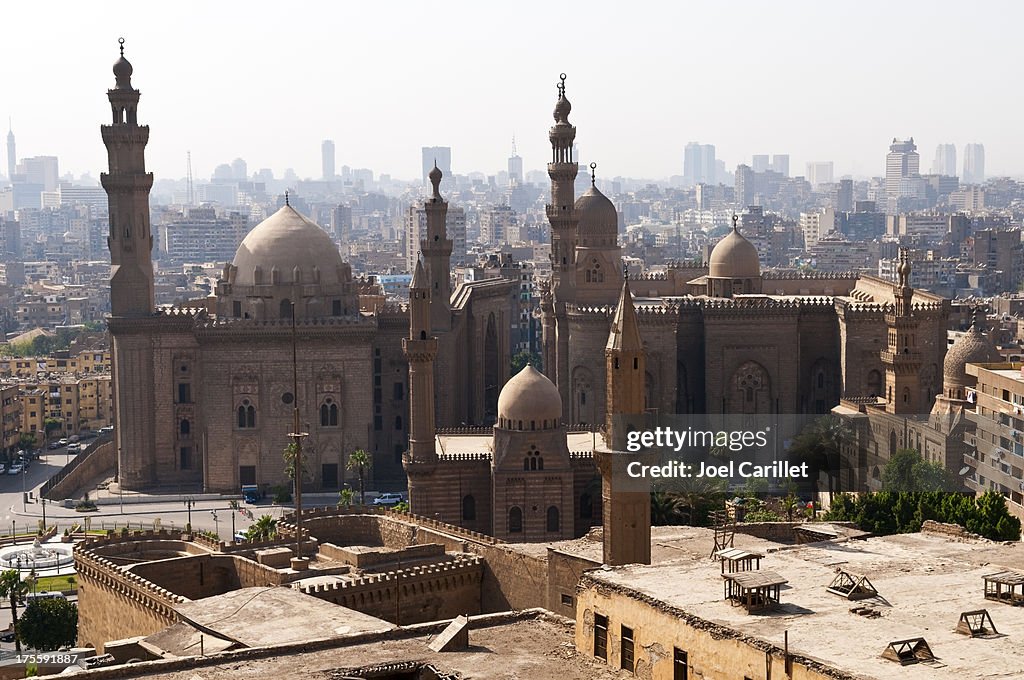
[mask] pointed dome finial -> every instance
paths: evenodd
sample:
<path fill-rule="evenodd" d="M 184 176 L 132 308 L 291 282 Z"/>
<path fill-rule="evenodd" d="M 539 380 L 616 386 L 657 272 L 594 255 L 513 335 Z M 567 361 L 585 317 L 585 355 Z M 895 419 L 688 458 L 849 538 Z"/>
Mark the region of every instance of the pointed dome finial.
<path fill-rule="evenodd" d="M 623 258 L 622 263 L 622 267 L 623 279 L 628 287 L 629 272 L 628 267 L 628 263 Z"/>
<path fill-rule="evenodd" d="M 737 214 L 734 213 L 732 216 L 733 230 L 737 232 L 738 234 L 738 222 L 739 218 Z"/>
<path fill-rule="evenodd" d="M 566 73 L 560 73 L 560 81 L 557 86 L 558 92 L 558 98 L 553 115 L 556 123 L 568 123 L 568 116 L 571 111 L 571 105 L 565 94 L 565 87 Z"/>
<path fill-rule="evenodd" d="M 563 98 L 565 95 L 565 87 L 566 75 L 564 72 L 559 75 L 560 81 L 557 87 L 559 91 L 559 98 Z"/>
<path fill-rule="evenodd" d="M 114 63 L 113 71 L 116 81 L 116 89 L 132 89 L 130 79 L 133 72 L 133 68 L 129 61 L 124 56 L 124 37 L 118 39 L 120 54 L 120 58 Z"/>
<path fill-rule="evenodd" d="M 433 194 L 432 198 L 436 200 L 441 200 L 442 198 L 440 192 L 440 185 L 443 175 L 442 171 L 437 166 L 435 159 L 433 168 L 428 175 L 428 176 L 433 188 Z"/>
<path fill-rule="evenodd" d="M 592 186 L 596 186 L 596 169 L 597 165 L 596 162 L 592 162 L 590 165 L 592 180 Z"/>
<path fill-rule="evenodd" d="M 119 37 L 118 42 L 119 42 L 120 52 L 120 56 L 124 58 L 124 45 L 125 41 L 123 37 Z"/>
<path fill-rule="evenodd" d="M 285 190 L 284 194 L 286 207 L 290 207 L 289 196 L 289 191 Z"/>

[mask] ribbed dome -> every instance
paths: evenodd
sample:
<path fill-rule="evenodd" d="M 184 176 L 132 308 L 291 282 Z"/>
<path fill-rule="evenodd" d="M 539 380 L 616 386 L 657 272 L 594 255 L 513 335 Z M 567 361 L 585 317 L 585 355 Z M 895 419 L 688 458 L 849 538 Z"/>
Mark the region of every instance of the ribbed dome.
<path fill-rule="evenodd" d="M 522 429 L 531 429 L 530 422 L 534 421 L 537 429 L 541 429 L 543 421 L 559 423 L 562 415 L 562 403 L 557 387 L 545 376 L 531 365 L 528 365 L 506 383 L 500 393 L 497 406 L 499 419 L 512 422 L 512 428 L 519 429 L 518 423 L 523 422 Z"/>
<path fill-rule="evenodd" d="M 756 248 L 734 228 L 728 235 L 716 244 L 710 256 L 709 269 L 709 276 L 715 278 L 755 278 L 760 276 L 760 264 Z"/>
<path fill-rule="evenodd" d="M 273 268 L 278 270 L 280 283 L 294 283 L 294 269 L 299 268 L 301 283 L 316 283 L 316 274 L 320 277 L 319 284 L 341 284 L 339 271 L 344 264 L 337 247 L 324 230 L 290 206 L 286 205 L 253 229 L 244 239 L 237 250 L 232 264 L 237 268 L 233 284 L 244 286 L 256 285 L 255 268 L 260 267 L 261 279 L 258 283 L 270 284 Z"/>
<path fill-rule="evenodd" d="M 966 364 L 971 363 L 988 363 L 1001 361 L 1001 357 L 997 349 L 988 337 L 981 333 L 976 324 L 972 324 L 968 332 L 961 336 L 947 352 L 943 366 L 943 377 L 945 385 L 954 386 L 966 386 L 970 379 L 966 372 Z"/>
<path fill-rule="evenodd" d="M 574 205 L 574 210 L 578 219 L 578 227 L 580 236 L 600 236 L 617 237 L 618 231 L 618 221 L 617 212 L 612 202 L 593 185 L 577 199 Z"/>

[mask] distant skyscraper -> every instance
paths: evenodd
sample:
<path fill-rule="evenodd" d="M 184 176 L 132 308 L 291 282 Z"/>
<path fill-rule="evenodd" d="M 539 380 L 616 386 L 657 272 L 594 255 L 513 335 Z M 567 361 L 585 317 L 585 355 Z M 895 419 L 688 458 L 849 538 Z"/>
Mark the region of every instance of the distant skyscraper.
<path fill-rule="evenodd" d="M 939 144 L 936 149 L 935 157 L 932 166 L 932 174 L 936 174 L 953 177 L 957 176 L 956 149 L 955 144 Z"/>
<path fill-rule="evenodd" d="M 852 212 L 854 208 L 853 179 L 841 179 L 838 184 L 836 191 L 834 202 L 835 211 L 841 213 Z"/>
<path fill-rule="evenodd" d="M 235 181 L 248 181 L 247 164 L 245 160 L 240 158 L 237 158 L 232 161 L 231 166 L 232 176 Z"/>
<path fill-rule="evenodd" d="M 42 191 L 53 191 L 57 188 L 59 177 L 58 158 L 54 156 L 39 156 L 37 157 L 23 158 L 16 168 L 16 174 L 24 176 L 24 181 L 29 184 L 39 185 L 43 187 Z"/>
<path fill-rule="evenodd" d="M 16 155 L 15 138 L 9 119 L 9 131 L 7 137 L 7 158 L 8 178 L 13 184 L 13 179 L 16 169 Z"/>
<path fill-rule="evenodd" d="M 507 167 L 509 178 L 509 183 L 516 185 L 523 183 L 523 164 L 522 159 L 517 153 L 514 135 L 512 141 L 512 154 L 508 159 Z"/>
<path fill-rule="evenodd" d="M 808 162 L 807 165 L 806 179 L 814 188 L 824 184 L 831 184 L 833 181 L 833 161 L 819 161 L 817 162 Z"/>
<path fill-rule="evenodd" d="M 325 180 L 333 180 L 335 177 L 335 143 L 331 140 L 324 140 L 321 145 L 322 165 L 322 178 Z"/>
<path fill-rule="evenodd" d="M 770 167 L 770 157 L 766 154 L 756 154 L 752 156 L 752 164 L 751 166 L 754 172 L 766 172 Z"/>
<path fill-rule="evenodd" d="M 973 143 L 965 145 L 964 152 L 964 160 L 962 181 L 967 184 L 980 184 L 984 182 L 985 176 L 985 161 L 984 146 L 979 143 Z"/>
<path fill-rule="evenodd" d="M 452 182 L 453 178 L 451 170 L 451 147 L 422 147 L 422 179 L 425 185 L 429 185 L 429 173 L 435 165 L 442 171 L 442 187 Z"/>
<path fill-rule="evenodd" d="M 686 145 L 684 152 L 684 184 L 690 186 L 700 183 L 717 184 L 715 149 L 714 145 L 692 142 Z"/>
<path fill-rule="evenodd" d="M 916 178 L 920 177 L 920 158 L 912 136 L 909 140 L 901 141 L 894 138 L 890 147 L 890 151 L 886 157 L 886 176 L 885 189 L 888 199 L 897 198 L 901 195 L 900 188 L 903 180 Z"/>
<path fill-rule="evenodd" d="M 775 154 L 772 158 L 771 169 L 775 172 L 779 173 L 786 177 L 789 177 L 789 154 Z"/>

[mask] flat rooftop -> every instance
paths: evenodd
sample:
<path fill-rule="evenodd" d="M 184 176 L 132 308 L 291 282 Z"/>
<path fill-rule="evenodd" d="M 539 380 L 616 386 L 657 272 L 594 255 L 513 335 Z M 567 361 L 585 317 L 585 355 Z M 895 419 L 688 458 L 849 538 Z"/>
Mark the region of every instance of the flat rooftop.
<path fill-rule="evenodd" d="M 442 672 L 457 672 L 467 678 L 519 678 L 533 680 L 612 680 L 624 676 L 603 662 L 577 653 L 574 648 L 571 622 L 551 616 L 539 616 L 473 629 L 469 631 L 469 649 L 436 653 L 427 646 L 436 635 L 421 630 L 397 631 L 386 639 L 313 651 L 299 652 L 294 651 L 267 658 L 246 658 L 244 652 L 236 658 L 229 656 L 219 663 L 212 658 L 184 670 L 161 671 L 159 662 L 120 667 L 119 678 L 157 677 L 168 680 L 264 680 L 270 678 L 308 678 L 312 680 L 325 680 L 342 677 L 338 670 L 412 661 L 432 664 Z"/>
<path fill-rule="evenodd" d="M 1024 678 L 1024 616 L 1019 608 L 984 599 L 983 575 L 1024 565 L 1024 545 L 962 540 L 927 534 L 907 534 L 838 543 L 830 542 L 788 546 L 767 554 L 760 566 L 789 580 L 781 591 L 781 604 L 776 609 L 752 614 L 724 600 L 722 578 L 717 560 L 684 558 L 647 566 L 633 565 L 587 572 L 591 578 L 641 593 L 696 616 L 782 647 L 788 629 L 790 650 L 852 674 L 877 679 L 926 680 L 936 678 Z M 880 656 L 890 642 L 923 636 L 937 658 L 937 662 L 903 666 Z M 879 597 L 852 601 L 826 591 L 839 569 L 868 577 L 879 593 Z M 961 612 L 987 608 L 1000 637 L 973 638 L 954 632 Z M 761 551 L 763 543 L 737 533 L 734 547 Z M 850 613 L 856 606 L 873 608 L 881 614 L 876 618 Z"/>
<path fill-rule="evenodd" d="M 442 434 L 435 437 L 435 448 L 444 455 L 490 453 L 493 440 L 492 434 Z M 601 438 L 599 434 L 587 432 L 569 432 L 567 436 L 569 451 L 589 451 L 593 449 L 595 441 L 601 444 Z"/>

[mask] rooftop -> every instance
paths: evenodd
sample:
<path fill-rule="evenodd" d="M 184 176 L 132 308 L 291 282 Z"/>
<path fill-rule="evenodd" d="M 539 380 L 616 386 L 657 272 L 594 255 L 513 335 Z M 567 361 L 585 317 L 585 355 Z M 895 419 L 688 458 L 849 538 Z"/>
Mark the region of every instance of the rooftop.
<path fill-rule="evenodd" d="M 1024 559 L 1024 545 L 961 540 L 926 534 L 909 534 L 838 543 L 824 542 L 786 547 L 768 554 L 761 565 L 789 581 L 781 590 L 781 604 L 775 609 L 752 615 L 722 599 L 722 578 L 716 562 L 684 558 L 647 566 L 634 565 L 588 573 L 592 579 L 634 591 L 704 619 L 782 647 L 784 632 L 789 631 L 789 650 L 858 676 L 911 680 L 939 678 L 1010 678 L 1024 675 L 1024 658 L 1020 654 L 1020 641 L 1024 635 L 1024 619 L 1017 608 L 984 599 L 984 576 L 1013 567 Z M 939 662 L 902 667 L 880 656 L 891 641 L 925 637 Z M 839 570 L 867 576 L 880 595 L 854 602 L 826 591 Z M 1001 636 L 987 639 L 974 638 L 955 632 L 960 613 L 987 608 Z M 734 546 L 743 549 L 761 549 L 762 543 L 737 534 Z M 878 612 L 877 616 L 862 616 L 849 611 L 858 605 Z"/>

